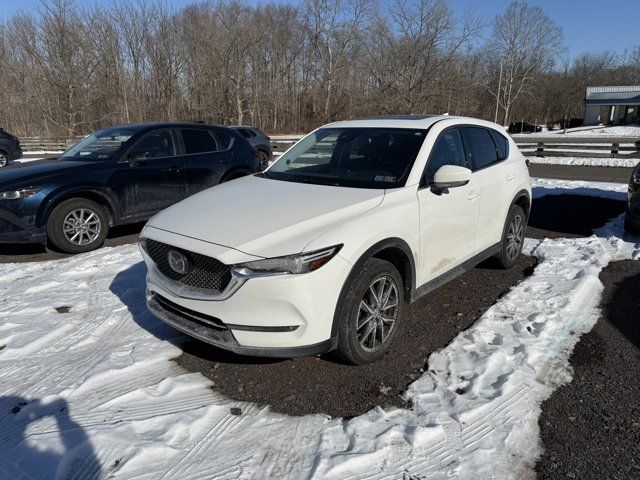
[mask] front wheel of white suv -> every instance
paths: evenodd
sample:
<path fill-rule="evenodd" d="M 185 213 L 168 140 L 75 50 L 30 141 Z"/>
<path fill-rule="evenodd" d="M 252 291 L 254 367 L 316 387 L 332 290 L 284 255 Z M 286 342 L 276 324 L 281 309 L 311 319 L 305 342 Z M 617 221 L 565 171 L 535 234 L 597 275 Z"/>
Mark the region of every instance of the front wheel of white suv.
<path fill-rule="evenodd" d="M 497 257 L 498 265 L 504 269 L 509 269 L 513 267 L 519 259 L 522 250 L 527 222 L 525 213 L 519 205 L 513 205 L 510 210 L 505 227 L 501 244 L 501 249 Z"/>
<path fill-rule="evenodd" d="M 347 287 L 347 292 L 338 308 L 339 321 L 338 342 L 338 352 L 344 359 L 353 364 L 360 365 L 372 363 L 384 355 L 389 349 L 398 330 L 404 309 L 404 290 L 401 275 L 393 264 L 377 258 L 370 258 L 364 264 Z"/>

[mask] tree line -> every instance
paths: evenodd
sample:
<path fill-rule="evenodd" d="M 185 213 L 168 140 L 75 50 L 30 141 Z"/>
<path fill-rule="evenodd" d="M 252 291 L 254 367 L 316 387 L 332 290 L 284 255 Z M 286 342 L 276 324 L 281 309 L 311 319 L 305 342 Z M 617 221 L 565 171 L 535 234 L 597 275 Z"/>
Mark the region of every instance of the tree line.
<path fill-rule="evenodd" d="M 394 114 L 435 113 L 475 116 L 504 124 L 520 120 L 546 122 L 582 116 L 586 86 L 610 84 L 640 84 L 640 47 L 628 52 L 585 53 L 570 61 L 564 60 L 563 32 L 541 8 L 515 1 L 494 19 L 480 21 L 471 11 L 457 16 L 444 0 L 303 0 L 300 4 L 270 3 L 255 7 L 241 0 L 215 0 L 196 2 L 175 10 L 160 0 L 107 0 L 86 8 L 72 0 L 47 0 L 34 12 L 16 13 L 0 24 L 0 126 L 20 135 L 66 139 L 112 125 L 148 121 L 201 121 L 220 124 L 251 124 L 273 133 L 303 132 L 333 120 Z"/>

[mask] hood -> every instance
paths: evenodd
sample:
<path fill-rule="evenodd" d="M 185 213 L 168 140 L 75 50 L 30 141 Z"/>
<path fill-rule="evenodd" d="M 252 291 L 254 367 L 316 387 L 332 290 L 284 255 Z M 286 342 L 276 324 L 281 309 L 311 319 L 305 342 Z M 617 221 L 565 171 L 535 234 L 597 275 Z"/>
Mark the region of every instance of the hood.
<path fill-rule="evenodd" d="M 70 161 L 60 161 L 52 160 L 46 162 L 23 166 L 17 168 L 5 169 L 0 170 L 0 186 L 18 184 L 26 186 L 34 186 L 39 182 L 49 177 L 54 175 L 78 170 L 89 167 L 95 167 L 98 162 Z"/>
<path fill-rule="evenodd" d="M 159 213 L 149 221 L 148 226 L 238 250 L 247 254 L 263 257 L 273 257 L 299 253 L 313 240 L 330 229 L 379 205 L 384 197 L 384 190 L 352 188 L 296 183 L 249 176 L 216 186 L 193 196 Z"/>

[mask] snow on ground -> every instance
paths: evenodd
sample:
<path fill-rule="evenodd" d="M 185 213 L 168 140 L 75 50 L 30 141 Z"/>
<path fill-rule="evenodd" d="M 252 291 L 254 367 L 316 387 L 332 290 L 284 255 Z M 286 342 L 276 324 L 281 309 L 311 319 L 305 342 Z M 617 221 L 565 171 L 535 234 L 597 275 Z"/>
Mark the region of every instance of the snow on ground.
<path fill-rule="evenodd" d="M 580 166 L 596 166 L 619 167 L 635 167 L 640 162 L 640 158 L 589 158 L 567 157 L 543 157 L 529 156 L 525 154 L 525 156 L 529 159 L 530 163 L 535 164 L 569 165 Z"/>
<path fill-rule="evenodd" d="M 23 158 L 16 160 L 14 160 L 10 163 L 15 164 L 22 164 L 46 159 L 48 157 L 38 157 L 30 158 L 32 157 L 26 158 L 23 157 Z"/>
<path fill-rule="evenodd" d="M 599 137 L 597 136 L 613 137 L 617 136 L 624 137 L 631 136 L 640 137 L 640 125 L 634 124 L 623 126 L 605 126 L 601 125 L 595 126 L 586 126 L 567 129 L 566 135 L 563 129 L 554 130 L 550 131 L 546 130 L 532 134 L 514 134 L 513 138 L 524 139 L 530 136 L 552 136 L 563 135 L 581 137 Z"/>
<path fill-rule="evenodd" d="M 442 350 L 432 354 L 425 374 L 410 386 L 404 397 L 413 403 L 413 410 L 376 408 L 354 419 L 333 419 L 320 415 L 291 417 L 271 412 L 268 407 L 224 399 L 209 380 L 199 374 L 185 374 L 171 359 L 179 355 L 183 337 L 148 314 L 144 302 L 144 266 L 136 246 L 113 247 L 57 261 L 0 265 L 0 478 L 87 478 L 100 477 L 136 479 L 256 478 L 303 479 L 406 478 L 517 479 L 534 478 L 533 467 L 540 450 L 537 421 L 542 401 L 572 376 L 567 358 L 579 337 L 596 323 L 602 287 L 597 274 L 613 259 L 640 258 L 640 239 L 625 237 L 618 217 L 592 238 L 527 240 L 524 248 L 541 260 L 532 276 L 520 283 Z M 623 185 L 534 180 L 536 196 L 566 192 L 621 197 Z"/>

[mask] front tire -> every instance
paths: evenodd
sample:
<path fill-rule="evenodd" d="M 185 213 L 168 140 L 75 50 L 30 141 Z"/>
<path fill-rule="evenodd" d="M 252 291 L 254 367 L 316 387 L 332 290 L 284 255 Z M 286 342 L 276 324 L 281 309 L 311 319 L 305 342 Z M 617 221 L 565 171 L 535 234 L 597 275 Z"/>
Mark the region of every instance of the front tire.
<path fill-rule="evenodd" d="M 519 260 L 522 250 L 526 225 L 526 216 L 522 208 L 518 205 L 513 205 L 510 210 L 505 227 L 501 244 L 501 249 L 497 257 L 498 266 L 506 270 L 512 268 Z"/>
<path fill-rule="evenodd" d="M 389 350 L 396 335 L 404 312 L 404 290 L 401 275 L 393 264 L 377 258 L 369 258 L 347 287 L 347 292 L 342 302 L 338 306 L 339 323 L 338 340 L 338 354 L 351 364 L 361 365 L 372 363 L 380 358 Z"/>
<path fill-rule="evenodd" d="M 47 234 L 52 245 L 59 250 L 66 253 L 81 253 L 90 251 L 98 248 L 104 243 L 109 229 L 107 214 L 102 206 L 90 200 L 81 198 L 76 198 L 62 202 L 54 208 L 47 222 Z"/>
<path fill-rule="evenodd" d="M 625 213 L 624 223 L 624 227 L 623 227 L 625 232 L 636 235 L 640 234 L 640 228 L 639 228 L 632 223 L 629 218 L 629 212 Z"/>

